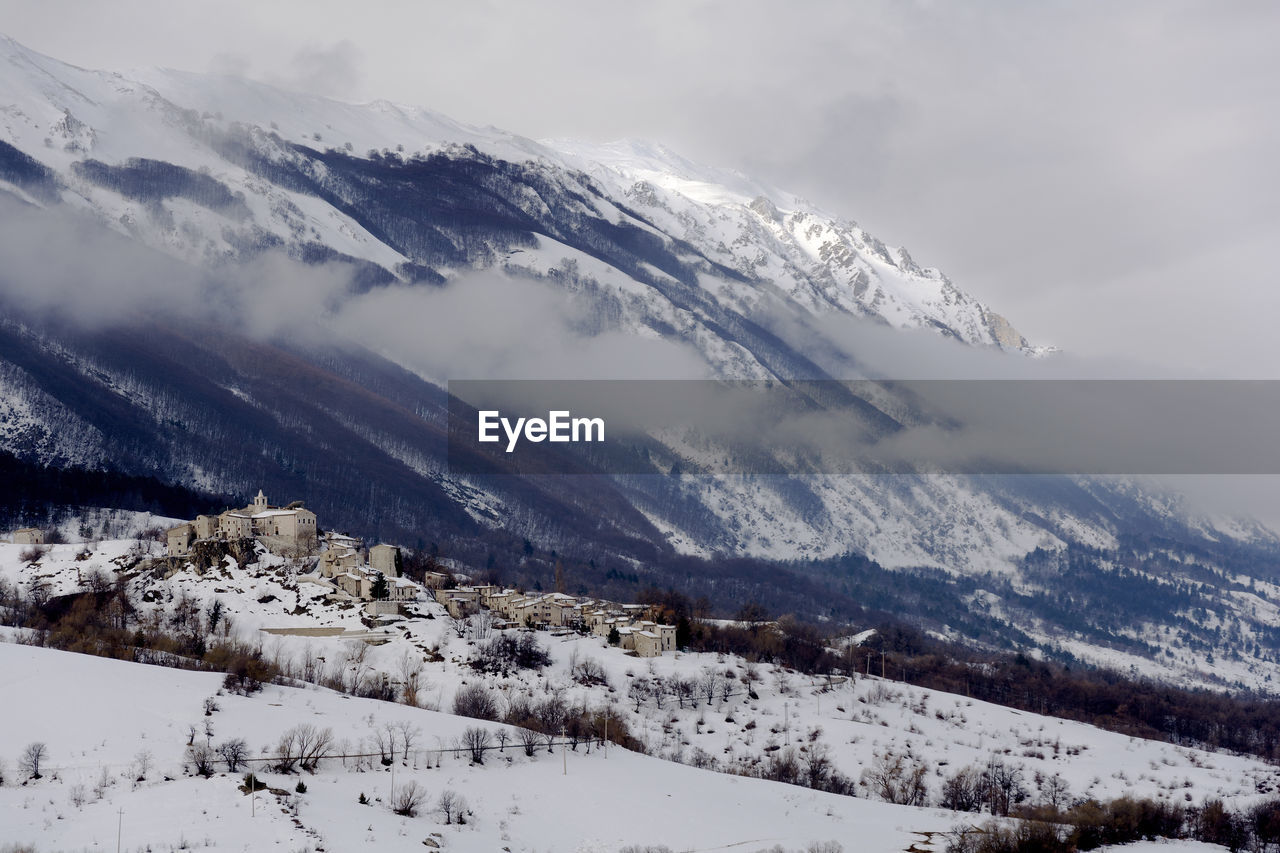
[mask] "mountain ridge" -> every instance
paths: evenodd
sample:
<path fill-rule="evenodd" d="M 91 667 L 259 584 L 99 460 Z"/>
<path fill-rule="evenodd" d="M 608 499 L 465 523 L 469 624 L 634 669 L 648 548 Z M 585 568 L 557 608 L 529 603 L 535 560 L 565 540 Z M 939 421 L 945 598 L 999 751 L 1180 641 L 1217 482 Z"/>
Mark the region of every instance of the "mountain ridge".
<path fill-rule="evenodd" d="M 165 161 L 224 183 L 229 194 L 244 193 L 249 206 L 241 217 L 298 253 L 306 228 L 331 250 L 384 267 L 404 280 L 397 266 L 423 262 L 402 244 L 368 232 L 368 223 L 344 223 L 320 229 L 316 211 L 298 209 L 297 193 L 278 186 L 264 192 L 274 211 L 254 203 L 252 175 L 265 172 L 226 159 L 233 146 L 246 145 L 276 163 L 292 159 L 323 184 L 325 150 L 360 158 L 371 152 L 406 160 L 469 145 L 492 157 L 537 168 L 608 178 L 613 199 L 628 198 L 645 218 L 671 216 L 684 221 L 682 233 L 657 232 L 684 242 L 723 271 L 733 269 L 750 280 L 779 282 L 798 305 L 879 318 L 894 327 L 937 328 L 966 342 L 1037 352 L 988 308 L 959 291 L 940 272 L 918 268 L 903 249 L 892 250 L 851 223 L 842 223 L 789 195 L 724 170 L 698 166 L 659 145 L 628 142 L 595 146 L 564 141 L 540 143 L 497 130 L 467 127 L 431 111 L 377 101 L 361 106 L 286 93 L 244 80 L 150 69 L 129 77 L 75 68 L 28 50 L 6 38 L 1 74 L 12 101 L 0 107 L 1 139 L 60 175 L 65 191 L 78 195 L 108 223 L 130 218 L 134 235 L 177 256 L 195 260 L 236 253 L 235 241 L 210 237 L 199 249 L 174 236 L 185 222 L 148 229 L 138 210 L 95 190 L 90 175 L 67 175 L 76 161 L 93 160 L 118 168 L 136 159 Z M 768 235 L 765 255 L 745 261 L 728 248 L 731 244 Z M 648 225 L 608 203 L 597 214 L 619 224 Z M 249 139 L 235 139 L 219 147 L 215 139 L 239 128 L 249 131 Z M 754 305 L 758 298 L 739 289 L 731 295 L 743 305 Z M 519 257 L 506 259 L 508 269 L 537 269 Z M 196 227 L 209 225 L 193 215 L 186 220 Z M 538 207 L 536 191 L 521 201 Z M 712 184 L 716 180 L 734 180 L 736 188 Z M 298 145 L 312 148 L 298 160 Z"/>
<path fill-rule="evenodd" d="M 74 68 L 0 40 L 0 217 L 0 303 L 0 449 L 25 464 L 112 471 L 217 495 L 250 494 L 258 488 L 304 499 L 351 530 L 420 547 L 443 543 L 480 572 L 502 560 L 528 582 L 549 582 L 550 553 L 579 562 L 584 585 L 687 586 L 720 601 L 767 596 L 810 618 L 848 619 L 867 578 L 919 571 L 938 579 L 933 593 L 973 604 L 1004 642 L 1151 647 L 1154 632 L 1178 625 L 1210 647 L 1216 626 L 1173 609 L 1138 625 L 1092 622 L 1077 601 L 1055 602 L 1051 571 L 1091 580 L 1152 559 L 1178 578 L 1216 578 L 1250 649 L 1270 609 L 1230 598 L 1231 581 L 1243 568 L 1265 582 L 1280 539 L 1265 529 L 1203 519 L 1140 487 L 1071 478 L 877 477 L 699 477 L 697 460 L 669 441 L 662 464 L 636 476 L 527 477 L 461 475 L 447 467 L 446 380 L 470 370 L 532 378 L 562 370 L 792 381 L 863 376 L 863 344 L 876 333 L 936 338 L 950 356 L 982 350 L 1023 363 L 1047 350 L 1027 343 L 1001 316 L 898 247 L 740 175 L 699 166 L 653 143 L 541 143 L 381 102 L 356 107 L 235 79 L 157 70 L 128 76 Z M 939 635 L 953 637 L 960 614 L 952 603 L 925 616 Z M 865 400 L 867 418 L 897 423 L 896 401 Z M 909 608 L 910 594 L 897 590 L 887 603 Z M 1141 596 L 1145 576 L 1133 576 L 1125 589 Z"/>

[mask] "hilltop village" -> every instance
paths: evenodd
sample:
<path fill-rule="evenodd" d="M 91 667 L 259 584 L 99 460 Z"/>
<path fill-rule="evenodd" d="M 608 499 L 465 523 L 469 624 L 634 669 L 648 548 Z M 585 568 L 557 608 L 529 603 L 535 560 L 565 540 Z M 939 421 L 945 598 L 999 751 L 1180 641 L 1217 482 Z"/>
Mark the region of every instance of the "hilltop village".
<path fill-rule="evenodd" d="M 563 593 L 529 594 L 513 589 L 503 589 L 493 584 L 435 590 L 435 596 L 456 620 L 487 611 L 495 617 L 495 627 L 513 627 L 566 628 L 606 638 L 612 643 L 641 657 L 654 657 L 675 649 L 676 627 L 655 622 L 646 618 L 649 608 L 640 604 L 620 604 L 604 600 L 572 596 Z"/>
<path fill-rule="evenodd" d="M 321 531 L 316 514 L 298 502 L 276 507 L 260 489 L 249 505 L 212 515 L 200 515 L 166 530 L 167 556 L 175 560 L 191 557 L 203 543 L 221 544 L 250 539 L 272 554 L 309 563 L 314 560 L 311 572 L 299 578 L 329 588 L 331 599 L 361 602 L 369 617 L 402 614 L 402 605 L 428 598 L 439 602 L 453 619 L 462 620 L 485 612 L 493 621 L 493 627 L 563 628 L 602 637 L 639 657 L 652 657 L 675 650 L 676 627 L 651 620 L 646 606 L 554 593 L 527 593 L 490 584 L 459 586 L 451 573 L 432 571 L 424 573 L 421 584 L 402 575 L 402 554 L 398 546 L 382 543 L 365 548 L 359 539 L 331 531 Z M 39 530 L 18 531 L 25 539 L 38 538 Z"/>
<path fill-rule="evenodd" d="M 364 550 L 360 540 L 338 533 L 320 532 L 317 516 L 297 501 L 282 507 L 271 504 L 260 489 L 257 495 L 246 507 L 227 510 L 217 515 L 199 515 L 193 520 L 173 526 L 167 530 L 167 552 L 170 559 L 188 557 L 201 542 L 229 542 L 235 540 L 254 540 L 271 554 L 308 561 L 314 558 L 316 576 L 310 578 L 311 582 L 329 586 L 333 598 L 362 601 L 370 615 L 382 615 L 399 612 L 398 603 L 418 600 L 423 590 L 417 583 L 400 575 L 401 556 L 399 547 L 381 543 Z"/>

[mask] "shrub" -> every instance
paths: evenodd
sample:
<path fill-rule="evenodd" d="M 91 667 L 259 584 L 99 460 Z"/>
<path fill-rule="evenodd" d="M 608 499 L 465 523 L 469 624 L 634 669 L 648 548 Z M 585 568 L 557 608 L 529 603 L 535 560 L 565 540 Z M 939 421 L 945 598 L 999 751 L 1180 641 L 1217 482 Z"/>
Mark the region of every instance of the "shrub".
<path fill-rule="evenodd" d="M 414 781 L 411 781 L 397 789 L 392 799 L 391 808 L 396 814 L 407 817 L 415 817 L 422 804 L 427 799 L 427 792 Z"/>
<path fill-rule="evenodd" d="M 490 691 L 480 684 L 472 684 L 461 687 L 454 697 L 453 712 L 458 715 L 487 720 L 498 720 L 498 709 L 495 701 Z"/>
<path fill-rule="evenodd" d="M 521 632 L 518 636 L 505 632 L 480 645 L 475 658 L 471 661 L 471 665 L 479 671 L 506 674 L 516 670 L 527 669 L 539 669 L 550 664 L 550 656 L 547 650 L 538 643 L 532 632 Z"/>

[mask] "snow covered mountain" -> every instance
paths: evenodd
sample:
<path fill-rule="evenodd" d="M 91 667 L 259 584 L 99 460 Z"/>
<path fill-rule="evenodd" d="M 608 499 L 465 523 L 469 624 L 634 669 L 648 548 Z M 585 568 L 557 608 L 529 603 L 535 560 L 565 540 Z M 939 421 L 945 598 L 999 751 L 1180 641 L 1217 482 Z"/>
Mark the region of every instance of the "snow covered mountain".
<path fill-rule="evenodd" d="M 1014 359 L 1043 353 L 993 310 L 856 225 L 738 174 L 697 165 L 655 144 L 536 141 L 386 102 L 353 105 L 289 93 L 240 79 L 150 69 L 124 74 L 77 69 L 0 37 L 0 448 L 20 465 L 116 472 L 236 498 L 257 490 L 302 499 L 341 526 L 410 544 L 478 542 L 468 559 L 524 563 L 531 548 L 572 556 L 587 583 L 690 584 L 720 603 L 766 594 L 795 611 L 836 618 L 864 601 L 827 598 L 753 562 L 721 578 L 691 557 L 743 555 L 770 560 L 839 560 L 852 553 L 889 569 L 929 569 L 966 586 L 958 594 L 1018 624 L 1030 643 L 1076 629 L 1060 613 L 1043 626 L 1025 596 L 1048 595 L 1054 586 L 1037 554 L 1082 553 L 1109 570 L 1157 546 L 1185 581 L 1196 559 L 1223 576 L 1261 569 L 1280 549 L 1273 533 L 1205 520 L 1142 490 L 1074 480 L 937 477 L 679 478 L 656 466 L 652 476 L 494 480 L 451 473 L 446 462 L 446 378 L 545 375 L 559 366 L 647 375 L 794 379 L 863 376 L 859 344 L 866 331 L 929 334 Z M 1115 619 L 1096 630 L 1147 643 L 1148 627 Z M 812 570 L 825 591 L 847 570 L 829 561 Z M 1172 610 L 1154 624 L 1179 624 Z"/>
<path fill-rule="evenodd" d="M 603 288 L 623 305 L 619 323 L 664 333 L 671 322 L 687 336 L 715 338 L 716 312 L 763 317 L 785 309 L 868 317 L 901 328 L 931 328 L 971 344 L 1035 351 L 1003 318 L 957 288 L 937 270 L 920 268 L 903 248 L 890 248 L 854 224 L 825 215 L 801 200 L 729 172 L 698 166 L 659 146 L 630 142 L 599 146 L 563 141 L 539 143 L 497 130 L 466 127 L 429 111 L 381 102 L 357 106 L 288 93 L 243 80 L 147 69 L 127 76 L 78 69 L 35 53 L 6 38 L 0 40 L 0 139 L 0 177 L 26 198 L 87 208 L 118 230 L 186 260 L 209 264 L 243 258 L 268 248 L 282 248 L 295 257 L 343 256 L 365 263 L 370 281 L 437 281 L 478 265 L 543 275 L 573 267 L 575 277 Z M 710 343 L 702 349 L 713 365 L 737 372 L 743 364 L 723 361 Z M 753 352 L 756 369 L 771 369 L 765 354 Z"/>

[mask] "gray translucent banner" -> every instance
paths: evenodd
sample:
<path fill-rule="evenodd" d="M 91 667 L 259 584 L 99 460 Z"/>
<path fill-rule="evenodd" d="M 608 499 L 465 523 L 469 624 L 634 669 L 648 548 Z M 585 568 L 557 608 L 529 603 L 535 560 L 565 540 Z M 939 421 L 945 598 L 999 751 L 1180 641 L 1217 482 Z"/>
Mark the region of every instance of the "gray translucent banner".
<path fill-rule="evenodd" d="M 476 474 L 681 473 L 713 475 L 919 473 L 1127 475 L 1280 474 L 1277 427 L 1280 422 L 1280 381 L 1140 380 L 703 381 L 699 380 L 469 381 L 450 381 L 449 464 L 452 472 Z"/>

